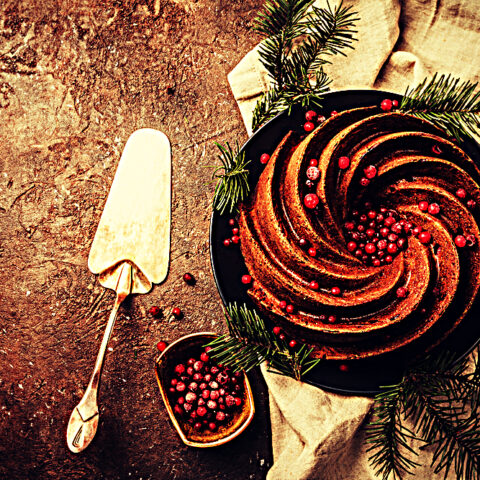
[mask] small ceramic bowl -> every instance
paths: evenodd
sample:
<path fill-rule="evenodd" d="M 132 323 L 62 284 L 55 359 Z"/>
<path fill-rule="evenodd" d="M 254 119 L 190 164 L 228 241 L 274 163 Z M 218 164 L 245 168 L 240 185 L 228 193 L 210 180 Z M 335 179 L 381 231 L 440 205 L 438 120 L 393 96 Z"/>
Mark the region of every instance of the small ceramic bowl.
<path fill-rule="evenodd" d="M 205 430 L 201 432 L 194 430 L 191 425 L 175 415 L 173 408 L 168 397 L 168 388 L 175 366 L 180 363 L 186 363 L 187 359 L 191 357 L 198 358 L 204 346 L 218 336 L 210 332 L 201 332 L 184 336 L 169 345 L 157 358 L 155 366 L 156 377 L 165 406 L 173 424 L 183 442 L 189 446 L 204 448 L 218 446 L 226 443 L 236 437 L 247 428 L 254 415 L 254 403 L 251 388 L 247 376 L 243 375 L 244 383 L 242 408 L 234 413 L 233 418 L 224 425 L 220 425 L 216 431 Z"/>

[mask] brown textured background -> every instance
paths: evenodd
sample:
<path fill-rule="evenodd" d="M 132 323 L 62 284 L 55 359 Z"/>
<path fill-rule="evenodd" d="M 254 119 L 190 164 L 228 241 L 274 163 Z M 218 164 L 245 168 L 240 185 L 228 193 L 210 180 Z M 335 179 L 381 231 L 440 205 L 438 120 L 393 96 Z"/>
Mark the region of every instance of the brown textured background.
<path fill-rule="evenodd" d="M 220 302 L 210 269 L 208 234 L 212 185 L 206 186 L 211 170 L 203 167 L 216 163 L 214 141 L 245 141 L 246 135 L 225 75 L 259 39 L 251 31 L 251 23 L 262 1 L 197 0 L 89 1 L 42 0 L 37 2 L 5 1 L 0 7 L 0 422 L 0 477 L 14 479 L 126 479 L 263 479 L 271 459 L 265 388 L 257 374 L 251 375 L 256 393 L 257 413 L 253 423 L 242 436 L 224 447 L 206 450 L 191 449 L 182 445 L 169 423 L 154 380 L 153 364 L 158 340 L 172 341 L 185 333 L 203 330 L 223 331 Z M 66 450 L 65 433 L 68 416 L 85 389 L 114 296 L 102 288 L 86 267 L 89 248 L 127 136 L 140 127 L 160 128 L 171 139 L 173 156 L 173 198 L 171 267 L 167 281 L 148 295 L 132 298 L 121 311 L 109 346 L 100 394 L 101 418 L 97 437 L 85 453 L 75 455 Z M 167 313 L 176 305 L 185 312 L 185 319 L 168 323 L 165 318 L 154 320 L 145 312 L 156 303 Z M 198 279 L 195 287 L 186 286 L 180 277 L 188 270 Z"/>

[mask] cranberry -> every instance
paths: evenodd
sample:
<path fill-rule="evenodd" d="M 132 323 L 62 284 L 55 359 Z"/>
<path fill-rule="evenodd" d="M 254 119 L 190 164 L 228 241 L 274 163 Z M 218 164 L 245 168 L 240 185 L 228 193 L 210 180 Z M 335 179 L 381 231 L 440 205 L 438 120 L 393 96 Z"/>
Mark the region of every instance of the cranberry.
<path fill-rule="evenodd" d="M 237 235 L 233 235 L 231 238 L 231 242 L 234 244 L 239 244 L 240 242 L 240 237 Z"/>
<path fill-rule="evenodd" d="M 188 376 L 193 376 L 194 370 L 192 369 L 194 368 L 190 366 L 190 367 L 187 368 L 186 372 Z"/>
<path fill-rule="evenodd" d="M 230 239 L 225 239 L 223 242 L 224 246 L 226 246 L 226 247 L 230 246 L 231 242 Z"/>
<path fill-rule="evenodd" d="M 238 397 L 235 397 L 235 404 L 236 406 L 240 406 L 242 403 L 242 399 Z"/>
<path fill-rule="evenodd" d="M 405 232 L 407 235 L 411 233 L 411 229 L 415 226 L 410 222 L 406 222 L 403 226 L 403 228 Z"/>
<path fill-rule="evenodd" d="M 286 306 L 286 309 L 287 313 L 291 314 L 293 313 L 295 309 L 293 305 L 290 304 Z"/>
<path fill-rule="evenodd" d="M 203 391 L 204 390 L 207 388 L 207 384 L 204 382 L 199 384 L 199 389 Z"/>
<path fill-rule="evenodd" d="M 391 255 L 387 255 L 386 257 L 385 255 L 385 262 L 388 263 L 392 263 L 393 261 L 393 257 Z"/>
<path fill-rule="evenodd" d="M 192 392 L 188 392 L 185 396 L 185 401 L 189 403 L 193 403 L 197 398 L 197 396 L 196 394 Z"/>
<path fill-rule="evenodd" d="M 375 230 L 372 228 L 368 228 L 370 229 L 367 229 L 365 233 L 366 233 L 367 237 L 371 238 L 372 237 L 375 235 Z"/>
<path fill-rule="evenodd" d="M 189 386 L 189 390 L 194 391 L 196 391 L 198 388 L 198 384 L 195 382 L 190 382 Z"/>
<path fill-rule="evenodd" d="M 358 232 L 363 233 L 365 230 L 365 226 L 363 225 L 358 225 L 357 230 Z"/>
<path fill-rule="evenodd" d="M 209 357 L 207 353 L 206 352 L 202 352 L 200 356 L 200 360 L 203 362 L 207 362 L 209 359 Z"/>
<path fill-rule="evenodd" d="M 471 199 L 467 201 L 467 207 L 472 209 L 476 206 L 476 202 L 473 200 Z"/>
<path fill-rule="evenodd" d="M 210 382 L 212 378 L 212 375 L 211 374 L 207 374 L 204 376 L 204 380 L 207 382 Z"/>
<path fill-rule="evenodd" d="M 243 275 L 241 279 L 242 283 L 247 285 L 251 283 L 252 281 L 252 277 L 249 275 Z"/>
<path fill-rule="evenodd" d="M 426 231 L 423 231 L 419 233 L 418 237 L 419 241 L 423 244 L 428 244 L 431 240 L 431 235 L 430 233 Z"/>
<path fill-rule="evenodd" d="M 227 383 L 229 381 L 229 377 L 226 372 L 221 372 L 217 375 L 216 379 L 218 383 L 223 385 Z"/>
<path fill-rule="evenodd" d="M 285 310 L 287 306 L 287 302 L 285 300 L 281 300 L 279 303 L 279 308 L 283 310 Z"/>
<path fill-rule="evenodd" d="M 171 380 L 171 385 L 174 386 L 178 383 L 178 380 L 174 378 L 174 379 Z"/>
<path fill-rule="evenodd" d="M 192 357 L 193 358 L 189 358 L 187 362 L 187 365 L 192 366 L 193 366 L 194 362 L 195 364 L 196 359 Z"/>
<path fill-rule="evenodd" d="M 336 323 L 337 319 L 335 315 L 329 315 L 327 319 L 328 323 L 332 324 Z"/>
<path fill-rule="evenodd" d="M 343 169 L 348 169 L 350 165 L 350 161 L 349 157 L 343 156 L 341 156 L 338 160 L 338 165 L 340 169 L 345 170 Z"/>
<path fill-rule="evenodd" d="M 306 122 L 303 127 L 306 132 L 311 132 L 315 127 L 314 123 L 310 122 Z"/>
<path fill-rule="evenodd" d="M 438 155 L 442 153 L 442 151 L 440 147 L 436 144 L 432 146 L 432 151 L 433 153 Z"/>
<path fill-rule="evenodd" d="M 316 166 L 314 167 L 318 166 L 318 160 L 313 158 L 311 160 L 310 158 L 309 165 L 312 166 Z"/>
<path fill-rule="evenodd" d="M 353 222 L 346 222 L 344 225 L 345 230 L 350 231 L 354 230 L 355 226 L 355 223 Z"/>
<path fill-rule="evenodd" d="M 176 388 L 176 391 L 181 392 L 185 391 L 186 387 L 186 386 L 184 382 L 178 382 L 175 388 Z"/>
<path fill-rule="evenodd" d="M 414 236 L 418 236 L 422 230 L 422 227 L 418 226 L 414 228 L 413 227 L 412 233 Z"/>
<path fill-rule="evenodd" d="M 401 238 L 397 241 L 397 245 L 399 249 L 401 249 L 405 248 L 407 244 L 407 240 L 405 238 Z"/>
<path fill-rule="evenodd" d="M 380 234 L 382 237 L 386 237 L 388 236 L 390 231 L 387 227 L 384 227 L 380 229 Z"/>
<path fill-rule="evenodd" d="M 330 116 L 334 116 L 338 115 L 338 112 L 336 110 L 332 110 L 330 114 Z"/>
<path fill-rule="evenodd" d="M 203 368 L 203 362 L 201 361 L 196 361 L 193 366 L 194 370 L 198 372 L 199 371 Z"/>
<path fill-rule="evenodd" d="M 428 206 L 429 206 L 427 201 L 421 201 L 418 203 L 418 207 L 422 212 L 426 212 L 428 210 Z"/>
<path fill-rule="evenodd" d="M 196 411 L 196 412 L 199 417 L 203 417 L 207 413 L 207 409 L 203 406 L 199 406 Z"/>
<path fill-rule="evenodd" d="M 185 401 L 185 398 L 184 397 L 180 397 L 177 399 L 177 403 L 180 405 L 183 405 Z"/>
<path fill-rule="evenodd" d="M 209 381 L 209 387 L 212 389 L 217 389 L 219 388 L 219 384 L 215 381 L 211 381 L 210 383 Z"/>
<path fill-rule="evenodd" d="M 197 431 L 202 429 L 202 424 L 200 422 L 196 422 L 193 427 L 196 431 L 197 429 Z"/>
<path fill-rule="evenodd" d="M 339 296 L 341 293 L 341 289 L 337 286 L 335 286 L 331 288 L 331 294 L 335 296 Z"/>
<path fill-rule="evenodd" d="M 161 315 L 161 309 L 157 306 L 151 306 L 149 310 L 149 314 L 156 318 L 159 318 Z"/>
<path fill-rule="evenodd" d="M 388 253 L 393 254 L 397 253 L 398 248 L 396 244 L 394 243 L 389 243 L 387 247 L 387 251 Z"/>
<path fill-rule="evenodd" d="M 300 238 L 302 239 L 299 239 L 299 243 L 300 247 L 305 248 L 307 246 L 308 242 L 304 238 Z"/>
<path fill-rule="evenodd" d="M 381 265 L 381 263 L 379 259 L 375 259 L 374 261 L 373 259 L 373 265 L 377 267 Z"/>
<path fill-rule="evenodd" d="M 285 341 L 286 336 L 282 333 L 279 335 L 279 339 L 283 341 L 284 339 Z"/>
<path fill-rule="evenodd" d="M 376 247 L 375 244 L 371 243 L 367 243 L 365 247 L 365 249 L 366 253 L 371 254 L 372 254 L 376 251 Z"/>
<path fill-rule="evenodd" d="M 383 111 L 387 112 L 391 111 L 393 104 L 391 100 L 389 99 L 385 99 L 381 101 L 380 107 Z"/>
<path fill-rule="evenodd" d="M 385 227 L 392 227 L 392 225 L 396 223 L 396 222 L 395 218 L 391 215 L 387 217 L 384 222 Z"/>
<path fill-rule="evenodd" d="M 219 373 L 220 370 L 219 369 L 217 366 L 212 366 L 210 370 L 211 374 L 215 375 Z"/>
<path fill-rule="evenodd" d="M 227 395 L 225 398 L 225 403 L 227 407 L 233 407 L 235 404 L 235 397 L 234 397 L 231 395 Z"/>
<path fill-rule="evenodd" d="M 431 203 L 428 207 L 428 213 L 430 213 L 432 215 L 437 215 L 440 211 L 440 206 L 436 203 Z"/>
<path fill-rule="evenodd" d="M 276 326 L 272 328 L 274 329 L 272 330 L 275 335 L 278 335 L 281 331 L 280 327 Z"/>
<path fill-rule="evenodd" d="M 229 219 L 229 224 L 230 226 L 234 226 L 235 224 L 235 220 L 233 219 Z"/>
<path fill-rule="evenodd" d="M 289 343 L 289 347 L 291 348 L 295 348 L 297 344 L 297 342 L 296 341 L 292 339 Z"/>
<path fill-rule="evenodd" d="M 220 396 L 220 394 L 218 390 L 212 390 L 210 393 L 210 399 L 213 400 L 218 400 L 218 399 Z"/>
<path fill-rule="evenodd" d="M 185 371 L 186 370 L 184 365 L 182 364 L 178 364 L 175 368 L 174 370 L 177 375 L 182 375 Z"/>
<path fill-rule="evenodd" d="M 170 387 L 169 390 L 169 392 L 174 393 L 176 392 L 174 391 L 176 391 L 174 387 Z"/>
<path fill-rule="evenodd" d="M 392 102 L 392 106 L 396 108 L 397 106 L 398 108 L 398 102 L 397 100 L 393 100 Z"/>
<path fill-rule="evenodd" d="M 365 177 L 368 179 L 373 179 L 377 174 L 377 170 L 375 166 L 371 165 L 368 165 L 364 170 Z"/>
<path fill-rule="evenodd" d="M 263 164 L 267 164 L 270 158 L 270 155 L 266 153 L 263 153 L 260 157 L 260 162 Z"/>
<path fill-rule="evenodd" d="M 357 244 L 354 242 L 352 241 L 347 244 L 347 249 L 349 252 L 353 252 L 357 247 Z"/>
<path fill-rule="evenodd" d="M 398 235 L 394 234 L 396 233 L 392 233 L 388 235 L 387 240 L 390 242 L 396 242 L 398 239 Z"/>
<path fill-rule="evenodd" d="M 311 194 L 307 194 L 304 198 L 304 204 L 307 208 L 312 209 L 314 209 L 319 203 L 319 199 L 317 195 L 313 193 L 309 193 Z"/>
<path fill-rule="evenodd" d="M 402 232 L 403 228 L 402 224 L 400 222 L 396 222 L 398 223 L 393 224 L 391 228 L 391 231 L 395 234 L 399 234 Z"/>
<path fill-rule="evenodd" d="M 224 421 L 226 417 L 224 412 L 220 411 L 216 413 L 216 417 L 215 417 L 217 421 L 222 422 Z"/>
<path fill-rule="evenodd" d="M 310 122 L 314 121 L 316 119 L 317 115 L 316 111 L 310 110 L 305 113 L 305 119 Z"/>
<path fill-rule="evenodd" d="M 185 282 L 186 283 L 190 285 L 194 284 L 195 280 L 192 274 L 191 274 L 187 272 L 183 275 L 183 279 Z M 239 229 L 235 229 L 233 230 L 237 230 Z"/>
<path fill-rule="evenodd" d="M 182 415 L 183 413 L 183 409 L 179 406 L 181 405 L 176 404 L 174 407 L 174 412 L 178 414 L 178 415 Z"/>
<path fill-rule="evenodd" d="M 162 352 L 166 349 L 167 345 L 167 343 L 163 341 L 159 341 L 157 344 L 157 349 L 161 352 Z"/>
<path fill-rule="evenodd" d="M 456 192 L 456 196 L 461 199 L 465 199 L 467 195 L 466 190 L 463 188 L 458 188 Z"/>
<path fill-rule="evenodd" d="M 181 318 L 182 314 L 182 311 L 177 307 L 176 307 L 172 309 L 172 315 L 177 318 Z"/>
<path fill-rule="evenodd" d="M 455 237 L 455 240 L 454 240 L 457 247 L 461 248 L 465 247 L 467 243 L 466 239 L 463 235 L 459 235 Z"/>
<path fill-rule="evenodd" d="M 408 294 L 408 290 L 404 287 L 399 287 L 396 292 L 397 297 L 400 298 L 406 298 L 407 294 Z"/>
<path fill-rule="evenodd" d="M 308 253 L 311 257 L 315 257 L 317 254 L 317 250 L 314 248 L 312 247 L 308 249 Z"/>
<path fill-rule="evenodd" d="M 349 370 L 349 369 L 348 365 L 344 364 L 340 364 L 339 366 L 339 370 L 343 372 L 348 372 Z"/>
<path fill-rule="evenodd" d="M 213 400 L 209 400 L 207 403 L 207 407 L 212 410 L 215 410 L 217 407 L 217 402 L 216 402 Z"/>
<path fill-rule="evenodd" d="M 355 256 L 359 258 L 362 257 L 363 253 L 362 250 L 359 249 L 355 251 Z"/>
<path fill-rule="evenodd" d="M 311 181 L 315 181 L 319 179 L 320 175 L 320 171 L 317 167 L 313 166 L 310 166 L 307 170 L 306 172 L 307 178 L 311 180 Z"/>
<path fill-rule="evenodd" d="M 313 280 L 309 284 L 309 288 L 313 290 L 317 290 L 319 289 L 319 285 L 318 282 Z"/>
<path fill-rule="evenodd" d="M 364 187 L 368 186 L 370 182 L 371 181 L 367 178 L 366 177 L 362 177 L 360 180 L 360 185 Z"/>
<path fill-rule="evenodd" d="M 213 431 L 216 430 L 217 426 L 214 422 L 210 422 L 208 425 L 208 428 Z"/>
<path fill-rule="evenodd" d="M 388 245 L 386 240 L 382 239 L 377 242 L 377 247 L 379 250 L 383 250 L 387 248 L 387 244 Z"/>
<path fill-rule="evenodd" d="M 202 398 L 205 399 L 209 399 L 210 397 L 210 391 L 208 389 L 204 389 L 201 393 Z"/>

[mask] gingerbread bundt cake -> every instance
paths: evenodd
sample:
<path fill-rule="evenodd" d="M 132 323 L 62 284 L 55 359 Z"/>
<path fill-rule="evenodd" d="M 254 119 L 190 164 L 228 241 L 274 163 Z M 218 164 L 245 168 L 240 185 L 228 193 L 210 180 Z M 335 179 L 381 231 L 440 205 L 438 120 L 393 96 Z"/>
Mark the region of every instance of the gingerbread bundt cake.
<path fill-rule="evenodd" d="M 330 117 L 303 139 L 293 132 L 287 134 L 271 156 L 252 195 L 240 208 L 241 249 L 248 271 L 254 280 L 248 292 L 255 304 L 291 335 L 315 347 L 315 355 L 338 360 L 365 358 L 412 347 L 425 351 L 438 343 L 458 326 L 478 296 L 480 282 L 479 217 L 476 206 L 480 200 L 480 171 L 472 160 L 444 131 L 426 121 L 394 111 L 383 112 L 377 107 L 365 107 L 346 111 Z"/>

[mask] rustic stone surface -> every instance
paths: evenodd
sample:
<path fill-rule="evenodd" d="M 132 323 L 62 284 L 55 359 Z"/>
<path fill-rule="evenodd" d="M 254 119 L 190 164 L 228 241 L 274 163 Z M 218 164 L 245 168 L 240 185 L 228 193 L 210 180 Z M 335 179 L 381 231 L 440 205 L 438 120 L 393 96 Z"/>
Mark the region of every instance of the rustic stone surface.
<path fill-rule="evenodd" d="M 230 1 L 226 0 L 66 1 L 18 2 L 11 0 L 0 5 L 0 272 L 3 280 L 0 298 L 0 474 L 1 478 L 190 479 L 263 479 L 271 458 L 265 388 L 258 374 L 252 375 L 258 409 L 254 422 L 241 437 L 223 447 L 206 450 L 191 449 L 182 445 L 168 420 L 155 383 L 153 368 L 157 340 L 171 341 L 184 334 L 204 330 L 224 331 L 219 298 L 210 269 L 208 235 L 212 185 L 206 186 L 211 170 L 203 168 L 215 162 L 214 141 L 245 141 L 246 134 L 227 83 L 226 74 L 259 39 L 249 29 L 261 0 Z M 113 299 L 113 292 L 105 291 L 86 267 L 89 248 L 124 145 L 131 132 L 144 126 L 160 129 L 171 139 L 173 158 L 173 190 L 171 267 L 167 280 L 148 295 L 134 297 L 121 309 L 107 355 L 100 394 L 101 420 L 96 439 L 84 453 L 75 456 L 66 449 L 65 433 L 68 416 L 85 389 Z M 152 319 L 146 312 L 153 303 L 161 306 L 166 316 L 174 305 L 186 312 L 183 320 Z M 188 270 L 198 279 L 195 286 L 187 286 L 180 277 Z"/>

